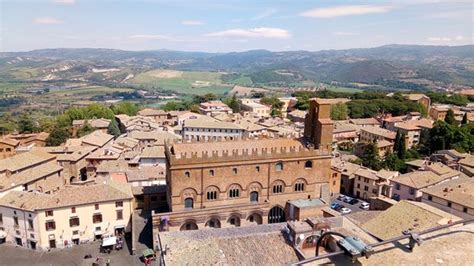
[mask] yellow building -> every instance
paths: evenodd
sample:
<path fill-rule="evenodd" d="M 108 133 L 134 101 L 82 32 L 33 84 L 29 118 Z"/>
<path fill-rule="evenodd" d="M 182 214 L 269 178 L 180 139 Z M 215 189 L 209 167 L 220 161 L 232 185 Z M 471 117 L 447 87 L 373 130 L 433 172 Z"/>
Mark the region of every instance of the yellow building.
<path fill-rule="evenodd" d="M 63 248 L 71 245 L 75 245 L 108 236 L 125 233 L 131 231 L 130 219 L 132 208 L 131 202 L 133 197 L 129 185 L 111 182 L 107 184 L 101 184 L 88 186 L 66 187 L 53 194 L 47 194 L 35 192 L 12 191 L 0 199 L 0 238 L 4 238 L 5 242 L 34 249 L 40 249 L 45 250 L 55 248 Z"/>

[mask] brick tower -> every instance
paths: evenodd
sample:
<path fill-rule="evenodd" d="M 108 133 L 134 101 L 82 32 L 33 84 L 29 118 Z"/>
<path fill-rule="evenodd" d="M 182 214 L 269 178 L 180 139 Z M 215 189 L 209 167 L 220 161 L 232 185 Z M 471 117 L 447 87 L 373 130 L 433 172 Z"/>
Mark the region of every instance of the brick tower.
<path fill-rule="evenodd" d="M 333 122 L 330 117 L 331 102 L 325 99 L 314 98 L 310 100 L 310 104 L 308 112 L 306 116 L 305 121 L 304 135 L 307 140 L 313 144 L 315 148 L 331 149 L 332 140 Z"/>

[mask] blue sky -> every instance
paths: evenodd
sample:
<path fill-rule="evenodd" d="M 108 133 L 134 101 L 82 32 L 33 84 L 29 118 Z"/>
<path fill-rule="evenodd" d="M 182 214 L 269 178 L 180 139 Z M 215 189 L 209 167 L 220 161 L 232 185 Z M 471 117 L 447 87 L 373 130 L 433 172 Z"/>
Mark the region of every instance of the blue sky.
<path fill-rule="evenodd" d="M 369 47 L 391 44 L 463 45 L 473 43 L 474 29 L 474 1 L 439 0 L 361 1 L 253 0 L 201 0 L 154 0 L 140 1 L 68 0 L 0 0 L 0 51 L 22 51 L 45 48 L 60 48 L 96 47 L 130 50 L 168 49 L 190 51 L 224 52 L 257 49 L 266 49 L 275 51 L 339 49 Z"/>

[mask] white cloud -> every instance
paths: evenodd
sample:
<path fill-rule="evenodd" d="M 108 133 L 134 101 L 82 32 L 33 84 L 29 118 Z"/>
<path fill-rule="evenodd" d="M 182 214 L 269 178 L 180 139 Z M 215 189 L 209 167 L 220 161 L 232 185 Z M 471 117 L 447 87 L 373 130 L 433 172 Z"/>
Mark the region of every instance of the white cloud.
<path fill-rule="evenodd" d="M 278 28 L 269 28 L 261 27 L 259 28 L 243 29 L 237 28 L 239 29 L 231 29 L 223 31 L 210 33 L 203 35 L 209 37 L 233 37 L 256 38 L 288 38 L 292 36 L 287 30 Z"/>
<path fill-rule="evenodd" d="M 251 20 L 259 20 L 264 18 L 269 17 L 274 14 L 277 13 L 277 10 L 272 8 L 273 9 L 269 9 L 265 10 L 262 12 L 256 15 L 255 17 L 251 18 Z"/>
<path fill-rule="evenodd" d="M 76 0 L 52 0 L 52 2 L 56 4 L 69 5 L 74 5 L 76 2 Z"/>
<path fill-rule="evenodd" d="M 183 25 L 190 26 L 197 26 L 206 24 L 202 21 L 196 20 L 185 20 L 181 21 L 182 26 Z"/>
<path fill-rule="evenodd" d="M 365 5 L 348 5 L 346 6 L 337 6 L 322 8 L 311 9 L 300 14 L 302 16 L 320 18 L 329 18 L 343 16 L 356 15 L 360 15 L 376 13 L 384 13 L 390 11 L 394 7 L 387 6 Z"/>
<path fill-rule="evenodd" d="M 428 37 L 427 40 L 431 42 L 450 42 L 452 39 L 448 37 Z"/>
<path fill-rule="evenodd" d="M 333 35 L 342 36 L 350 36 L 359 35 L 359 33 L 349 32 L 333 32 Z"/>
<path fill-rule="evenodd" d="M 464 37 L 461 35 L 459 35 L 455 37 L 456 42 L 457 41 L 460 41 L 464 40 Z"/>
<path fill-rule="evenodd" d="M 33 23 L 38 24 L 53 25 L 62 24 L 63 22 L 64 21 L 51 17 L 38 17 L 33 20 Z"/>
<path fill-rule="evenodd" d="M 137 35 L 132 35 L 128 36 L 129 39 L 144 40 L 167 40 L 171 39 L 170 37 L 163 35 L 157 35 L 143 34 L 139 34 Z"/>

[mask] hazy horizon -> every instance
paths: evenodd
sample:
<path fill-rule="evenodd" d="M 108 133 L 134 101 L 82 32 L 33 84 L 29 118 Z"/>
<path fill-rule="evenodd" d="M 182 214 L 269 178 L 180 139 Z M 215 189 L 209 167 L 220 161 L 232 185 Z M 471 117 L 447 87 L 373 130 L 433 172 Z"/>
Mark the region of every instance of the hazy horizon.
<path fill-rule="evenodd" d="M 408 45 L 431 45 L 456 46 L 473 44 L 473 4 L 469 1 L 426 0 L 398 1 L 287 1 L 254 1 L 179 0 L 171 2 L 163 0 L 129 1 L 53 0 L 7 1 L 0 2 L 0 52 L 12 52 L 62 48 L 100 48 L 133 51 L 165 50 L 214 53 L 237 52 L 262 49 L 272 51 L 313 51 L 370 48 L 393 44 Z"/>
<path fill-rule="evenodd" d="M 474 46 L 474 44 L 450 45 L 441 45 L 419 44 L 395 44 L 387 44 L 378 46 L 370 47 L 358 47 L 339 49 L 332 49 L 310 50 L 272 50 L 261 48 L 239 51 L 214 52 L 200 51 L 195 51 L 177 50 L 164 48 L 158 49 L 130 50 L 132 49 L 119 49 L 104 47 L 58 47 L 42 48 L 30 50 L 14 51 L 0 51 L 0 53 L 25 53 L 42 50 L 68 49 L 74 50 L 75 49 L 97 49 L 114 50 L 128 52 L 142 52 L 165 51 L 173 52 L 196 53 L 221 54 L 232 53 L 242 53 L 256 51 L 281 52 L 299 52 L 297 51 L 306 52 L 313 52 L 336 51 L 350 50 L 363 49 L 374 49 L 383 47 L 398 46 L 410 46 L 433 47 L 453 47 Z"/>

